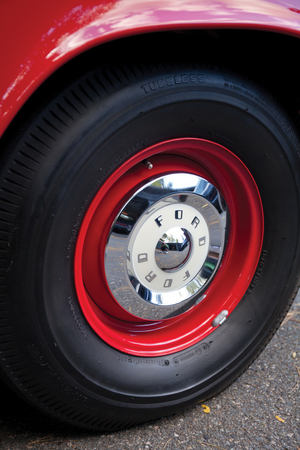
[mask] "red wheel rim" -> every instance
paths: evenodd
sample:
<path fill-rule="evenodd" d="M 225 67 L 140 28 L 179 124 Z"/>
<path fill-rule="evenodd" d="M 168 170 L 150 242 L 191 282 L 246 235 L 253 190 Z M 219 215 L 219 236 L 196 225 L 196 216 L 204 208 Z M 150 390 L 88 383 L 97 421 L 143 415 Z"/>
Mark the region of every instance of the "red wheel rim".
<path fill-rule="evenodd" d="M 254 275 L 260 256 L 263 238 L 263 209 L 258 189 L 254 180 L 247 168 L 231 151 L 217 144 L 199 139 L 188 138 L 166 141 L 145 149 L 125 162 L 110 176 L 97 193 L 85 215 L 77 240 L 74 263 L 74 273 L 75 285 L 80 305 L 87 321 L 100 338 L 116 349 L 129 354 L 143 356 L 156 356 L 170 354 L 187 348 L 205 338 L 216 328 L 212 326 L 213 320 L 225 309 L 230 314 L 242 299 Z M 201 176 L 214 184 L 224 197 L 230 214 L 230 229 L 227 244 L 221 265 L 205 293 L 206 297 L 202 302 L 184 313 L 174 318 L 157 321 L 139 319 L 123 309 L 114 299 L 106 281 L 104 266 L 105 247 L 112 224 L 118 213 L 134 192 L 145 184 L 159 176 L 179 172 L 184 172 Z M 153 169 L 149 171 L 143 161 L 147 159 L 151 161 Z M 85 287 L 89 284 L 89 294 Z"/>

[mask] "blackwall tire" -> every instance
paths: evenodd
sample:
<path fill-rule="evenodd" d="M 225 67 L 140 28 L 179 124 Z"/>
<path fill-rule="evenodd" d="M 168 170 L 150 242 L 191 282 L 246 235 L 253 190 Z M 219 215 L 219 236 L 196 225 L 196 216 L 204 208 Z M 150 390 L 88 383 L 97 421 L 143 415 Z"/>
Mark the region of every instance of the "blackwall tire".
<path fill-rule="evenodd" d="M 162 67 L 149 64 L 148 68 L 136 66 L 96 68 L 59 93 L 25 124 L 18 140 L 9 143 L 0 181 L 1 210 L 0 227 L 2 252 L 3 306 L 0 342 L 2 374 L 18 391 L 39 409 L 68 423 L 91 429 L 116 430 L 178 411 L 221 391 L 246 369 L 274 334 L 289 307 L 296 290 L 299 268 L 299 143 L 291 122 L 282 110 L 267 94 L 241 78 L 195 65 Z M 125 250 L 130 259 L 136 236 L 149 236 L 162 226 L 162 209 L 148 226 L 147 215 L 156 203 L 149 200 L 153 192 L 167 176 L 188 176 L 214 188 L 215 197 L 183 188 L 175 193 L 171 190 L 159 194 L 162 202 L 175 202 L 174 227 L 190 207 L 197 220 L 187 220 L 181 227 L 191 249 L 178 265 L 166 270 L 162 283 L 151 290 L 151 283 L 159 269 L 154 261 L 146 277 L 110 249 L 115 243 L 110 236 L 117 236 L 116 252 Z M 207 202 L 219 225 L 218 260 L 213 266 L 210 247 L 195 272 L 203 280 L 202 264 L 209 273 L 199 288 L 185 296 L 185 303 L 170 302 L 171 308 L 161 315 L 161 306 L 151 305 L 151 310 L 139 312 L 130 296 L 130 279 L 145 285 L 139 290 L 133 282 L 135 292 L 140 292 L 142 307 L 150 298 L 171 298 L 160 293 L 167 288 L 171 294 L 174 276 L 188 278 L 194 269 L 195 241 L 202 245 L 213 233 L 209 220 L 202 211 Z M 205 239 L 193 232 L 201 221 L 207 222 Z M 132 223 L 128 218 L 128 205 L 139 213 Z M 149 255 L 142 247 L 138 255 L 143 262 Z M 158 264 L 170 258 L 165 251 Z M 134 207 L 146 199 L 147 206 Z M 119 277 L 111 268 L 120 267 Z M 126 292 L 125 301 L 119 294 L 120 290 Z M 184 289 L 185 283 L 179 282 L 178 289 Z M 184 206 L 188 196 L 191 206 Z"/>

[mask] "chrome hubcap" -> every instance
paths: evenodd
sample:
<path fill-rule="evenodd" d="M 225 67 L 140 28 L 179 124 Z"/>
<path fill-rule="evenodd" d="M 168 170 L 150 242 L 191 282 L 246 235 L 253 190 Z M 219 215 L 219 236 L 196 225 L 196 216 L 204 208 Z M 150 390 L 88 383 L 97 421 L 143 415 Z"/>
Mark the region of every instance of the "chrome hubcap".
<path fill-rule="evenodd" d="M 195 175 L 181 173 L 164 176 L 149 183 L 135 193 L 118 214 L 110 232 L 107 244 L 105 262 L 105 271 L 108 284 L 115 299 L 121 306 L 135 316 L 150 320 L 159 320 L 181 314 L 202 300 L 205 296 L 204 291 L 216 272 L 223 254 L 226 228 L 226 204 L 217 189 L 205 179 Z"/>

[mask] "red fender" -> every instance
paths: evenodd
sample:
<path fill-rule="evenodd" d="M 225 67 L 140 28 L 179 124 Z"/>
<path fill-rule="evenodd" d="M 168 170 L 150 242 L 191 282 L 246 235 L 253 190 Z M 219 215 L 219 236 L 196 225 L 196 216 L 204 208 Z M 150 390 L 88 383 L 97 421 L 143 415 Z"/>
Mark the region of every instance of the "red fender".
<path fill-rule="evenodd" d="M 72 58 L 88 49 L 108 41 L 135 34 L 166 30 L 200 28 L 241 28 L 270 30 L 297 36 L 300 34 L 300 9 L 297 0 L 217 0 L 176 0 L 149 0 L 145 1 L 127 0 L 104 0 L 96 2 L 95 0 L 82 0 L 79 4 L 74 0 L 54 0 L 46 6 L 38 0 L 14 0 L 10 2 L 6 0 L 0 3 L 0 16 L 2 20 L 0 31 L 0 41 L 2 45 L 0 56 L 1 64 L 0 87 L 0 136 L 22 106 L 37 88 L 54 72 Z"/>

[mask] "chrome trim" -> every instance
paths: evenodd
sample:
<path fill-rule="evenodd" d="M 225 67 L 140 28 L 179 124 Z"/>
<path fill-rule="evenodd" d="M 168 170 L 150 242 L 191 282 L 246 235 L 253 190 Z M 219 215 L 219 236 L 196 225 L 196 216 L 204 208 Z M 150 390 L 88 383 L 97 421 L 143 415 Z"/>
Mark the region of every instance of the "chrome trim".
<path fill-rule="evenodd" d="M 137 191 L 124 206 L 114 221 L 107 243 L 105 259 L 105 271 L 108 284 L 114 298 L 123 308 L 135 316 L 150 320 L 159 320 L 178 315 L 200 302 L 205 296 L 204 291 L 216 272 L 223 254 L 227 221 L 226 204 L 218 190 L 206 180 L 195 175 L 183 173 L 177 173 L 158 178 L 148 183 Z M 179 264 L 169 268 L 160 266 L 162 259 L 157 263 L 155 258 L 158 243 L 164 234 L 171 232 L 177 234 L 177 230 L 184 230 L 190 241 L 188 253 L 181 258 Z"/>

